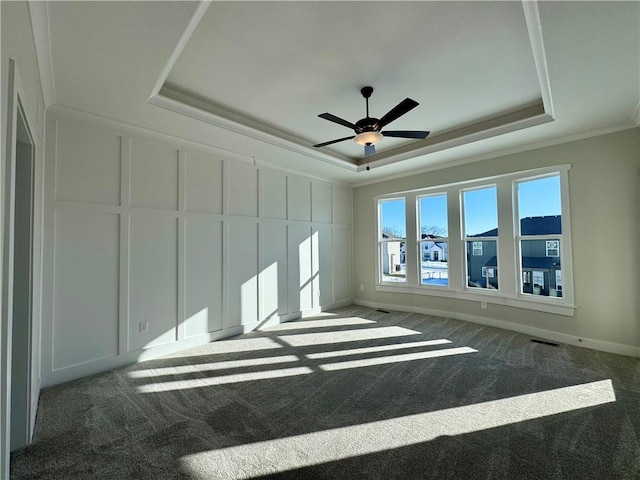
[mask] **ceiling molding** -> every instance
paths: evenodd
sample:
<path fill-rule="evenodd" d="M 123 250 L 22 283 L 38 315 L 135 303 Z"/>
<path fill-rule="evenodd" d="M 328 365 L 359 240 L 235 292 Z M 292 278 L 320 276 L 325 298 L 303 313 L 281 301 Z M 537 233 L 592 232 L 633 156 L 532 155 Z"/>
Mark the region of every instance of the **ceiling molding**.
<path fill-rule="evenodd" d="M 48 2 L 40 1 L 36 2 L 30 1 L 28 5 L 33 37 L 36 53 L 36 58 L 41 84 L 43 97 L 46 108 L 56 103 L 55 85 L 53 67 L 50 33 L 49 6 Z"/>
<path fill-rule="evenodd" d="M 553 121 L 554 116 L 548 69 L 537 2 L 523 0 L 522 5 L 541 96 L 540 102 L 532 106 L 528 106 L 507 114 L 502 114 L 432 136 L 422 141 L 412 143 L 371 157 L 353 158 L 334 153 L 326 153 L 313 148 L 305 140 L 263 124 L 258 121 L 227 110 L 167 84 L 166 80 L 188 41 L 193 34 L 209 6 L 209 2 L 201 2 L 178 42 L 172 54 L 164 68 L 148 101 L 154 105 L 266 143 L 281 148 L 357 172 L 395 163 L 503 134 Z"/>
<path fill-rule="evenodd" d="M 614 126 L 597 129 L 535 142 L 510 148 L 496 150 L 482 154 L 469 157 L 460 158 L 453 160 L 443 160 L 426 167 L 418 169 L 414 169 L 410 172 L 405 172 L 374 179 L 361 181 L 352 183 L 353 188 L 375 184 L 416 175 L 487 160 L 544 148 L 614 133 L 634 128 L 636 126 L 628 123 Z"/>
<path fill-rule="evenodd" d="M 304 141 L 265 126 L 257 122 L 223 110 L 206 102 L 180 92 L 165 85 L 157 95 L 149 99 L 149 103 L 166 109 L 225 129 L 311 158 L 324 161 L 351 171 L 357 171 L 357 166 L 351 161 L 345 158 L 327 154 L 307 146 Z"/>
<path fill-rule="evenodd" d="M 180 37 L 174 49 L 167 62 L 163 68 L 150 95 L 149 100 L 158 95 L 166 80 L 169 74 L 189 40 L 195 31 L 201 20 L 211 4 L 211 0 L 206 0 L 200 2 L 197 8 Z"/>
<path fill-rule="evenodd" d="M 331 177 L 324 177 L 311 174 L 306 171 L 289 168 L 274 164 L 261 158 L 240 153 L 163 132 L 125 122 L 60 104 L 51 106 L 49 113 L 62 118 L 98 125 L 116 132 L 120 135 L 124 133 L 153 139 L 170 143 L 179 148 L 195 150 L 209 153 L 216 156 L 221 160 L 242 162 L 257 166 L 258 168 L 263 167 L 285 172 L 339 185 L 351 187 L 351 183 Z"/>
<path fill-rule="evenodd" d="M 551 93 L 550 80 L 543 38 L 542 28 L 538 8 L 538 2 L 534 0 L 523 0 L 522 3 L 530 42 L 538 79 L 540 89 L 545 112 L 553 118 L 555 117 Z"/>
<path fill-rule="evenodd" d="M 412 145 L 408 145 L 399 153 L 395 153 L 388 157 L 377 158 L 373 157 L 368 162 L 365 158 L 359 166 L 359 171 L 367 170 L 422 156 L 500 135 L 550 122 L 554 120 L 551 116 L 545 113 L 542 104 L 534 105 L 509 114 L 503 115 L 437 135 L 418 143 L 427 145 L 417 148 Z"/>

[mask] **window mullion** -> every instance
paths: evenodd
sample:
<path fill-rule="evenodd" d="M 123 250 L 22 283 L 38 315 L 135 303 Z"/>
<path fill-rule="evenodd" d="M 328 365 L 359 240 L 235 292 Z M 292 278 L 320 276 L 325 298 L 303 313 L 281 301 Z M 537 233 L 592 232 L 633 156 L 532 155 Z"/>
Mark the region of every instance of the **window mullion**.
<path fill-rule="evenodd" d="M 517 295 L 518 291 L 518 265 L 516 253 L 515 234 L 514 229 L 517 223 L 514 219 L 514 210 L 513 193 L 514 185 L 511 179 L 507 178 L 502 178 L 497 182 L 498 224 L 499 237 L 498 242 L 498 267 L 499 277 L 503 279 L 500 283 L 500 290 L 502 294 L 513 296 Z"/>
<path fill-rule="evenodd" d="M 419 236 L 419 221 L 417 213 L 417 202 L 415 194 L 408 194 L 405 201 L 406 217 L 406 241 L 405 248 L 406 282 L 408 286 L 416 286 L 420 284 L 419 275 L 417 249 L 414 247 Z"/>
<path fill-rule="evenodd" d="M 465 264 L 464 260 L 465 256 L 465 244 L 462 240 L 461 221 L 461 205 L 459 189 L 454 187 L 447 190 L 448 228 L 448 246 L 449 252 L 461 252 L 456 255 L 449 255 L 448 259 L 449 277 L 449 287 L 458 290 L 463 290 L 466 283 L 466 279 Z"/>

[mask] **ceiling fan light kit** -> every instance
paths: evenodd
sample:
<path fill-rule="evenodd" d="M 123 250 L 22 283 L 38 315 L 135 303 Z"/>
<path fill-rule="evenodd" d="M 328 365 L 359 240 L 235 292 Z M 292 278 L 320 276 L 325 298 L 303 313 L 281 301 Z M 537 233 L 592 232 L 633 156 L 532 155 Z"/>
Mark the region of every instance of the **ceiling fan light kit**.
<path fill-rule="evenodd" d="M 361 89 L 361 93 L 366 101 L 366 117 L 358 121 L 354 124 L 329 113 L 324 113 L 317 116 L 352 129 L 353 129 L 356 135 L 342 138 L 314 145 L 317 148 L 352 139 L 359 145 L 364 146 L 365 156 L 367 156 L 375 154 L 375 144 L 379 142 L 385 136 L 399 138 L 424 139 L 431 133 L 427 131 L 382 131 L 382 128 L 419 105 L 415 100 L 407 98 L 394 107 L 380 119 L 370 117 L 368 100 L 373 92 L 373 87 L 366 86 Z"/>

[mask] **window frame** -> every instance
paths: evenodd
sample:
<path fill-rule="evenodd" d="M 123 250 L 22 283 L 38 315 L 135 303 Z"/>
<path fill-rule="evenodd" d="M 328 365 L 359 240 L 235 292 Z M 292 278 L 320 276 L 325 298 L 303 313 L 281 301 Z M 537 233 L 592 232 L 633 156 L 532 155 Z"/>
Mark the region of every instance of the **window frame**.
<path fill-rule="evenodd" d="M 520 178 L 513 181 L 514 228 L 515 236 L 515 244 L 516 254 L 518 258 L 518 292 L 521 297 L 527 298 L 532 297 L 533 293 L 524 292 L 524 270 L 522 253 L 522 244 L 526 241 L 545 241 L 545 256 L 550 257 L 548 254 L 547 242 L 552 241 L 558 241 L 558 255 L 550 258 L 559 258 L 561 263 L 561 278 L 564 278 L 564 267 L 563 246 L 564 242 L 563 238 L 565 230 L 563 187 L 563 181 L 559 171 L 540 175 Z M 518 186 L 522 183 L 554 177 L 558 176 L 560 181 L 561 221 L 561 233 L 536 235 L 523 235 L 521 231 L 521 223 L 519 213 L 519 203 Z M 536 297 L 540 296 L 545 301 L 558 302 L 561 297 L 546 295 L 536 295 Z M 535 289 L 534 276 L 534 270 L 526 270 L 531 272 L 531 287 Z"/>
<path fill-rule="evenodd" d="M 416 238 L 416 248 L 411 248 L 405 243 L 406 265 L 405 283 L 383 282 L 380 273 L 380 247 L 376 253 L 375 290 L 381 292 L 408 293 L 510 306 L 567 316 L 573 316 L 575 312 L 573 289 L 573 274 L 571 244 L 569 190 L 569 164 L 562 164 L 458 182 L 378 195 L 373 198 L 377 214 L 375 218 L 375 235 L 378 236 L 380 219 L 379 201 L 405 198 L 406 239 Z M 519 224 L 515 184 L 524 180 L 553 175 L 558 175 L 560 180 L 562 238 L 560 240 L 560 256 L 562 264 L 562 297 L 552 297 L 522 294 L 522 274 L 520 248 L 518 244 Z M 489 186 L 496 185 L 498 210 L 498 236 L 485 238 L 496 242 L 499 289 L 467 288 L 466 244 L 464 235 L 462 191 Z M 421 259 L 418 197 L 443 194 L 447 196 L 448 235 L 447 242 L 448 285 L 421 285 L 420 257 Z M 559 235 L 550 235 L 551 239 L 558 239 Z M 478 237 L 472 238 L 477 241 L 484 240 Z M 538 240 L 543 236 L 535 236 Z"/>
<path fill-rule="evenodd" d="M 407 273 L 406 268 L 407 262 L 406 258 L 407 252 L 407 233 L 408 223 L 406 213 L 406 198 L 400 195 L 393 196 L 377 199 L 376 204 L 377 219 L 375 229 L 376 227 L 376 273 L 377 285 L 389 285 L 394 286 L 399 284 L 402 285 L 407 285 Z M 383 280 L 383 269 L 382 264 L 383 260 L 382 255 L 382 249 L 384 244 L 394 243 L 398 242 L 398 239 L 383 239 L 383 234 L 381 222 L 382 214 L 382 210 L 381 206 L 383 201 L 393 201 L 396 200 L 403 200 L 405 203 L 405 238 L 400 241 L 405 243 L 405 277 L 404 281 L 387 281 Z"/>
<path fill-rule="evenodd" d="M 418 282 L 421 287 L 439 289 L 448 287 L 450 276 L 448 260 L 450 247 L 448 234 L 450 221 L 448 207 L 447 210 L 447 237 L 440 236 L 434 237 L 428 240 L 422 240 L 422 227 L 420 224 L 421 211 L 420 200 L 424 198 L 431 197 L 444 196 L 448 206 L 448 193 L 445 191 L 433 191 L 428 194 L 420 195 L 415 195 L 416 221 L 416 238 L 417 260 Z M 431 284 L 422 284 L 422 244 L 427 242 L 444 243 L 447 257 L 447 285 Z"/>

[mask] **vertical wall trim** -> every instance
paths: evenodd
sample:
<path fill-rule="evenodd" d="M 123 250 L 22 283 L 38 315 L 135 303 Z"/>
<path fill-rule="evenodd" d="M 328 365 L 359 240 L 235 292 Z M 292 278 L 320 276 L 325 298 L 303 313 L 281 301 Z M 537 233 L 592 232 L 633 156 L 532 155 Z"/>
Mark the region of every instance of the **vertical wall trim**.
<path fill-rule="evenodd" d="M 131 161 L 131 138 L 127 137 L 121 136 L 121 157 L 120 210 L 120 242 L 119 255 L 120 259 L 119 268 L 119 310 L 118 333 L 118 355 L 121 355 L 129 351 L 129 274 L 130 270 L 129 265 L 129 243 L 130 221 L 129 209 L 130 205 L 130 183 Z"/>
<path fill-rule="evenodd" d="M 185 303 L 186 253 L 186 218 L 185 214 L 186 206 L 186 195 L 187 153 L 180 149 L 178 152 L 178 220 L 177 259 L 177 274 L 178 272 L 177 285 L 176 340 L 181 340 L 186 338 L 186 316 Z"/>

